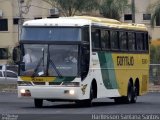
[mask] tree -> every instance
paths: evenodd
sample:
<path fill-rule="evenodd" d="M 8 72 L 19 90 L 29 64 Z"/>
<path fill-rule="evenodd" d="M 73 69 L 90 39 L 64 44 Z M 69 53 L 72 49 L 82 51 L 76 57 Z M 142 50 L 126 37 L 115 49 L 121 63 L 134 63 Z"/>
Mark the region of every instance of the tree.
<path fill-rule="evenodd" d="M 160 1 L 156 1 L 158 2 L 152 4 L 152 5 L 149 6 L 149 10 L 152 14 L 151 19 L 151 26 L 154 27 L 155 26 L 155 22 L 159 27 L 160 25 Z"/>
<path fill-rule="evenodd" d="M 119 20 L 122 14 L 126 8 L 131 8 L 131 5 L 128 4 L 128 0 L 103 0 L 100 7 L 100 14 L 101 14 L 105 17 Z"/>
<path fill-rule="evenodd" d="M 150 49 L 150 53 L 151 57 L 150 55 L 151 61 L 150 60 L 151 64 L 154 64 L 158 63 L 158 48 L 152 45 Z"/>
<path fill-rule="evenodd" d="M 59 9 L 61 13 L 65 16 L 73 16 L 77 13 L 79 12 L 79 13 L 84 11 L 88 11 L 95 10 L 98 8 L 99 2 L 98 0 L 42 0 L 45 2 L 49 4 L 53 7 L 55 7 Z"/>

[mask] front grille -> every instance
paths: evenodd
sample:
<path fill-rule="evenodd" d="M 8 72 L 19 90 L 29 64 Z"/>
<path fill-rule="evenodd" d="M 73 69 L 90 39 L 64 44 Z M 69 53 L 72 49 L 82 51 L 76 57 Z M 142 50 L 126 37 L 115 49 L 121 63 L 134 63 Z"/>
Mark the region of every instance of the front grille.
<path fill-rule="evenodd" d="M 45 85 L 45 82 L 33 82 L 34 85 Z"/>
<path fill-rule="evenodd" d="M 49 85 L 61 85 L 62 82 L 49 82 Z"/>

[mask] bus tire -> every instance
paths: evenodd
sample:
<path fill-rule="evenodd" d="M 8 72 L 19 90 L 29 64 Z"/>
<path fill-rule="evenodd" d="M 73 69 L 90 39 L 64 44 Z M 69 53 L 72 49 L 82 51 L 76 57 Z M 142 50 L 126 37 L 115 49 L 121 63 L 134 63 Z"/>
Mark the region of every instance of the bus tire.
<path fill-rule="evenodd" d="M 130 82 L 128 83 L 127 96 L 120 97 L 114 98 L 115 103 L 125 103 L 123 104 L 134 103 L 135 101 L 135 94 L 133 88 L 134 88 L 132 84 Z"/>
<path fill-rule="evenodd" d="M 137 99 L 137 89 L 135 85 L 133 88 L 133 92 L 131 100 L 131 103 L 136 103 Z"/>
<path fill-rule="evenodd" d="M 132 84 L 129 82 L 128 85 L 127 96 L 125 96 L 123 102 L 126 103 L 131 103 L 132 99 L 133 101 L 134 92 L 133 88 L 134 88 Z"/>
<path fill-rule="evenodd" d="M 77 106 L 80 107 L 91 107 L 92 105 L 92 101 L 94 97 L 94 91 L 92 86 L 91 84 L 90 93 L 90 98 L 85 100 L 80 100 L 76 101 Z"/>
<path fill-rule="evenodd" d="M 43 104 L 43 99 L 34 99 L 34 102 L 35 108 L 42 108 Z"/>
<path fill-rule="evenodd" d="M 86 105 L 87 107 L 91 107 L 92 105 L 92 101 L 94 97 L 94 92 L 93 85 L 91 85 L 90 90 L 90 97 L 87 101 L 86 99 Z"/>
<path fill-rule="evenodd" d="M 91 83 L 90 92 L 90 98 L 86 100 L 85 99 L 85 104 L 83 104 L 87 107 L 91 107 L 92 105 L 92 101 L 94 97 L 94 92 L 93 85 Z"/>

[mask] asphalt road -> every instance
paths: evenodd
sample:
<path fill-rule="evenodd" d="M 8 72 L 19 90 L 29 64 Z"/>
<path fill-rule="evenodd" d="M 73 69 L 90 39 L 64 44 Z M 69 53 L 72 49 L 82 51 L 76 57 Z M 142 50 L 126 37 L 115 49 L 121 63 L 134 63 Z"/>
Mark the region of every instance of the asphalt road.
<path fill-rule="evenodd" d="M 52 120 L 55 116 L 58 120 L 58 115 L 60 118 L 64 114 L 69 116 L 73 118 L 75 113 L 79 115 L 77 116 L 84 116 L 90 114 L 90 115 L 97 114 L 160 114 L 160 93 L 149 93 L 146 95 L 138 97 L 137 103 L 133 104 L 115 104 L 113 100 L 106 98 L 101 99 L 97 99 L 93 101 L 93 106 L 89 108 L 85 107 L 78 107 L 72 102 L 49 102 L 45 101 L 44 103 L 44 107 L 42 108 L 34 108 L 33 100 L 31 99 L 21 99 L 17 98 L 17 94 L 15 93 L 8 93 L 2 92 L 4 93 L 0 93 L 0 115 L 1 113 L 3 118 L 4 117 L 8 114 L 12 115 L 23 114 L 24 119 L 25 117 L 27 120 L 30 115 L 27 114 L 31 114 L 39 117 L 41 118 L 37 120 L 41 120 L 44 116 L 48 116 L 49 118 L 48 114 L 52 115 Z M 76 116 L 75 115 L 75 119 L 81 119 L 81 117 L 76 118 Z M 66 116 L 62 117 L 66 119 Z"/>

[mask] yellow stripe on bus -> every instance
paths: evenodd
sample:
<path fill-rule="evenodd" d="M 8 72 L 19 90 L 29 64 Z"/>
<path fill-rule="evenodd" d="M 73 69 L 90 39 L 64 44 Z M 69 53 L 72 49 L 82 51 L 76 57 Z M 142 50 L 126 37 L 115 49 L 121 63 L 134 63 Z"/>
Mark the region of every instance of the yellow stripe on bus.
<path fill-rule="evenodd" d="M 25 77 L 27 76 L 23 77 L 23 76 L 19 78 L 22 78 L 20 79 L 24 81 L 28 81 L 31 82 L 29 81 L 36 82 L 51 82 L 57 79 L 55 78 L 57 77 Z"/>

